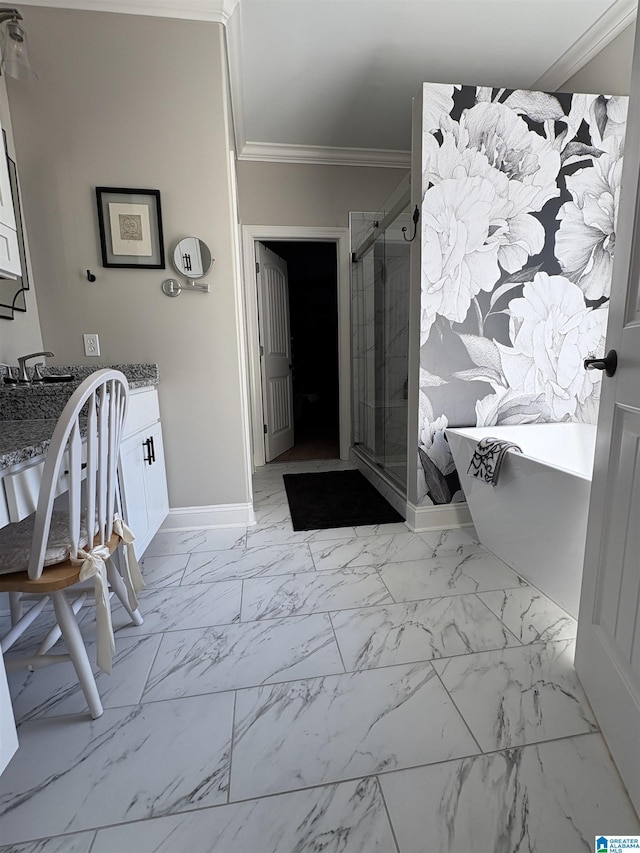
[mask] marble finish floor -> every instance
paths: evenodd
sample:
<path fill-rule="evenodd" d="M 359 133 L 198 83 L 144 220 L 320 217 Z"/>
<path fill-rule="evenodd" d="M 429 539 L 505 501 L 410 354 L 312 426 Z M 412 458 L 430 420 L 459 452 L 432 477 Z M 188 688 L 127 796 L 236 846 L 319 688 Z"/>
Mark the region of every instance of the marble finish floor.
<path fill-rule="evenodd" d="M 158 534 L 147 551 L 143 568 L 147 585 L 141 596 L 144 626 L 132 627 L 121 608 L 114 608 L 117 651 L 112 676 L 97 677 L 106 712 L 91 722 L 69 664 L 9 676 L 21 747 L 0 780 L 0 853 L 399 853 L 587 853 L 598 834 L 640 835 L 640 826 L 572 666 L 576 622 L 477 543 L 470 529 L 411 534 L 404 524 L 301 532 L 292 530 L 281 474 L 287 472 L 326 470 L 350 466 L 333 460 L 268 466 L 255 476 L 256 527 Z M 93 655 L 94 615 L 89 610 L 80 625 Z M 36 645 L 46 629 L 34 627 L 21 644 Z"/>

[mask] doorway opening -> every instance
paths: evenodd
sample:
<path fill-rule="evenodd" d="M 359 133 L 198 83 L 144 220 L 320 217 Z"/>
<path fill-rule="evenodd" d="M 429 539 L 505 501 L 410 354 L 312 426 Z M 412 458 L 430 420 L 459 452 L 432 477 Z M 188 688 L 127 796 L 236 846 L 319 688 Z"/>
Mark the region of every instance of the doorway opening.
<path fill-rule="evenodd" d="M 268 240 L 257 245 L 258 255 L 263 245 L 266 249 L 264 265 L 259 263 L 258 277 L 260 338 L 263 354 L 261 361 L 263 397 L 263 408 L 265 415 L 265 461 L 282 462 L 316 459 L 340 458 L 338 319 L 338 265 L 336 242 Z M 289 359 L 282 362 L 282 368 L 289 371 L 289 378 L 277 370 L 277 358 L 270 355 L 269 336 L 273 331 L 280 340 L 286 338 Z M 262 274 L 269 266 L 277 267 L 278 295 L 268 294 L 265 289 L 276 286 L 276 278 Z M 270 251 L 284 264 L 275 260 L 269 265 Z M 278 334 L 277 327 L 282 324 L 286 326 Z M 278 306 L 278 299 L 287 304 Z"/>

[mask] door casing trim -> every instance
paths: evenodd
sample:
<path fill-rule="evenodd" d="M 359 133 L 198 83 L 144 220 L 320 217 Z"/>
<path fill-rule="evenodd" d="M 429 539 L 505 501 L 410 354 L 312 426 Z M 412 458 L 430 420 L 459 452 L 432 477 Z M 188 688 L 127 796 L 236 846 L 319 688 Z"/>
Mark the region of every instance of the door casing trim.
<path fill-rule="evenodd" d="M 350 268 L 350 241 L 348 228 L 292 226 L 268 226 L 246 225 L 242 227 L 242 247 L 244 271 L 245 305 L 245 326 L 250 406 L 252 457 L 254 469 L 265 465 L 264 435 L 263 430 L 264 419 L 262 395 L 258 313 L 258 300 L 255 243 L 267 241 L 316 242 L 331 242 L 336 244 L 337 264 L 339 395 L 339 429 L 340 459 L 348 460 L 351 440 L 351 395 Z"/>

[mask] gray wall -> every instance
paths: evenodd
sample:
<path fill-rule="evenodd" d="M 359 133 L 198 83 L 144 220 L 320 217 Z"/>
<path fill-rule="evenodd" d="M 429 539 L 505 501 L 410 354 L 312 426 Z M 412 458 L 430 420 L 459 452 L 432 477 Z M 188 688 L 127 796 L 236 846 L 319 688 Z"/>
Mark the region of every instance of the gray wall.
<path fill-rule="evenodd" d="M 560 87 L 560 91 L 573 92 L 584 92 L 628 95 L 630 86 L 635 28 L 635 23 L 628 27 L 579 71 Z"/>
<path fill-rule="evenodd" d="M 348 211 L 377 211 L 404 177 L 408 170 L 389 168 L 288 164 L 238 161 L 237 170 L 240 218 L 243 224 L 256 225 L 287 225 L 337 227 L 348 227 Z"/>
<path fill-rule="evenodd" d="M 99 333 L 103 362 L 159 362 L 161 375 L 160 400 L 166 447 L 170 502 L 175 507 L 243 503 L 249 500 L 247 431 L 242 403 L 237 280 L 234 254 L 223 28 L 217 24 L 115 14 L 30 7 L 27 16 L 33 63 L 41 79 L 32 86 L 11 81 L 9 92 L 40 313 L 44 346 L 55 352 L 57 363 L 83 363 L 82 332 Z M 118 270 L 101 268 L 94 189 L 98 186 L 157 188 L 161 191 L 166 249 L 187 233 L 207 241 L 216 260 L 209 278 L 212 294 L 186 293 L 173 300 L 163 295 L 159 286 L 172 270 Z M 89 285 L 84 271 L 91 267 L 98 280 Z"/>

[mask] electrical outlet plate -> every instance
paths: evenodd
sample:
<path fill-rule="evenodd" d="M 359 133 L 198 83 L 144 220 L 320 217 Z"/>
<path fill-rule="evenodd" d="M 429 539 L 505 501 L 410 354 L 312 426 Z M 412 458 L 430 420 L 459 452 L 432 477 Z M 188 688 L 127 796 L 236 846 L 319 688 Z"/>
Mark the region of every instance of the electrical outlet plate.
<path fill-rule="evenodd" d="M 96 334 L 83 334 L 84 348 L 85 356 L 94 357 L 100 356 L 100 351 L 99 336 Z"/>

